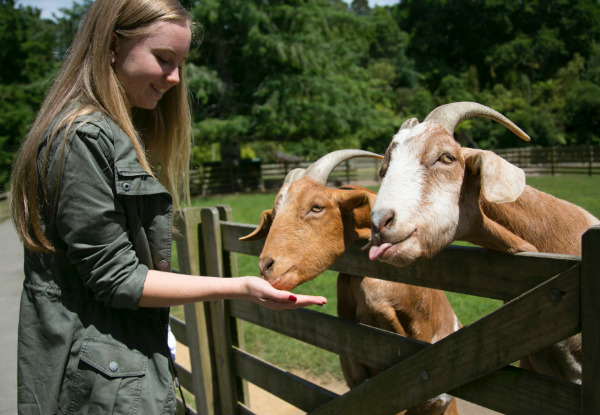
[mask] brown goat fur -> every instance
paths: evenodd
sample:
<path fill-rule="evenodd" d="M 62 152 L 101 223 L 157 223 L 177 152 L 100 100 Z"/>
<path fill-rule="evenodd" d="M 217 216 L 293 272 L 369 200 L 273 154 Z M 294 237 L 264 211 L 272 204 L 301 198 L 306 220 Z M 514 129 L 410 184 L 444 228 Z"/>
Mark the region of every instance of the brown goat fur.
<path fill-rule="evenodd" d="M 368 189 L 352 185 L 334 189 L 325 186 L 308 177 L 303 177 L 281 190 L 275 201 L 273 209 L 264 211 L 258 228 L 241 240 L 267 239 L 259 259 L 260 275 L 277 288 L 288 290 L 316 277 L 332 265 L 351 243 L 359 239 L 369 239 L 371 231 L 370 211 L 377 194 Z M 373 326 L 430 343 L 440 340 L 458 329 L 460 325 L 443 291 L 360 276 L 340 273 L 337 280 L 338 302 L 338 315 L 342 318 Z M 458 414 L 455 399 L 444 394 L 407 410 L 406 414 Z M 351 388 L 379 372 L 375 369 L 340 355 L 340 361 L 346 382 Z"/>

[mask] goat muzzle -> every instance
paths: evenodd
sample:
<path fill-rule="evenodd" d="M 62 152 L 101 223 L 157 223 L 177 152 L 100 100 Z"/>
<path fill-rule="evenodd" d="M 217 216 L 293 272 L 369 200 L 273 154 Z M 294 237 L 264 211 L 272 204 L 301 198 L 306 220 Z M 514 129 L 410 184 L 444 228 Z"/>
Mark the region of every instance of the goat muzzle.
<path fill-rule="evenodd" d="M 268 281 L 272 275 L 273 267 L 275 263 L 275 261 L 272 257 L 268 257 L 266 258 L 260 258 L 259 261 L 259 265 L 260 277 Z"/>

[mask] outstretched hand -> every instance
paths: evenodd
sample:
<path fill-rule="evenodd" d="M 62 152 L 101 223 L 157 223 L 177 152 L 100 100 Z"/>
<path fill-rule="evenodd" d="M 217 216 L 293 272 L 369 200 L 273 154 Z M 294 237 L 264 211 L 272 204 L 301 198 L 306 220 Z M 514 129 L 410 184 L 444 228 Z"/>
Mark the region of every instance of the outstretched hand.
<path fill-rule="evenodd" d="M 280 290 L 273 287 L 266 281 L 258 277 L 243 277 L 248 296 L 246 299 L 254 302 L 271 309 L 276 310 L 301 308 L 311 305 L 323 305 L 327 303 L 327 298 L 320 296 L 314 296 L 295 294 L 288 291 Z"/>

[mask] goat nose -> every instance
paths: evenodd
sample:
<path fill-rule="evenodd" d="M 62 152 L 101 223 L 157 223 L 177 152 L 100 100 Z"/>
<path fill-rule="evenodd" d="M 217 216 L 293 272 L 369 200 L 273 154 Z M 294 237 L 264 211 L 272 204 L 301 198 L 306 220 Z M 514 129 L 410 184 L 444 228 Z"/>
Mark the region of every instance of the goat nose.
<path fill-rule="evenodd" d="M 261 277 L 265 279 L 269 279 L 268 278 L 272 272 L 275 261 L 272 257 L 268 257 L 266 258 L 261 258 L 259 261 L 259 269 Z"/>
<path fill-rule="evenodd" d="M 380 245 L 383 243 L 384 235 L 394 223 L 394 211 L 392 210 L 382 212 L 382 215 L 372 216 L 371 233 L 371 240 L 374 245 Z"/>
<path fill-rule="evenodd" d="M 378 233 L 383 233 L 389 228 L 393 225 L 394 219 L 394 212 L 390 210 L 391 211 L 385 212 L 385 213 L 377 223 L 373 225 L 377 227 L 377 229 Z"/>

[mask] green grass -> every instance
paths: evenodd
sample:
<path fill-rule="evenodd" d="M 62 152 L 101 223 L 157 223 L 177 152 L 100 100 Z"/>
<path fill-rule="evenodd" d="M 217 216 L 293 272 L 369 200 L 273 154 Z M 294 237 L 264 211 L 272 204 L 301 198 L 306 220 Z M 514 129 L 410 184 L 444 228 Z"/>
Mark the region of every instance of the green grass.
<path fill-rule="evenodd" d="M 294 340 L 246 322 L 244 328 L 246 347 L 249 352 L 288 370 L 304 373 L 318 377 L 331 377 L 342 379 L 337 355 Z M 534 187 L 584 207 L 596 216 L 600 218 L 600 176 L 586 176 L 571 175 L 567 176 L 536 176 L 527 178 L 527 183 Z M 263 209 L 271 209 L 276 193 L 258 193 L 256 194 L 239 194 L 193 199 L 193 206 L 213 206 L 221 204 L 231 205 L 234 222 L 257 224 Z M 490 313 L 502 305 L 501 301 L 448 292 L 447 296 L 462 324 L 467 325 Z M 327 306 L 313 308 L 331 315 L 336 315 L 336 273 L 328 271 L 313 280 L 294 289 L 296 293 L 323 295 L 328 298 Z M 239 275 L 258 275 L 257 257 L 238 255 Z"/>
<path fill-rule="evenodd" d="M 561 176 L 532 176 L 527 178 L 527 183 L 535 188 L 571 202 L 584 208 L 600 219 L 600 176 L 574 175 L 563 175 Z"/>

